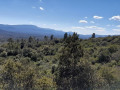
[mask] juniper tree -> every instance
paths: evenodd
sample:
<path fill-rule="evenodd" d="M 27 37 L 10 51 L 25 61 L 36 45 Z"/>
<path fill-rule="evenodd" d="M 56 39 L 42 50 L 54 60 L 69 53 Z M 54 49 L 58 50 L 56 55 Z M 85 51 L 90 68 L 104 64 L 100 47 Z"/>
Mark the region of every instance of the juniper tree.
<path fill-rule="evenodd" d="M 83 58 L 83 50 L 81 46 L 79 44 L 79 39 L 77 34 L 75 33 L 71 36 L 70 34 L 69 37 L 66 39 L 64 47 L 62 51 L 62 54 L 59 59 L 58 71 L 56 75 L 56 81 L 59 89 L 68 89 L 76 87 L 77 83 L 76 85 L 74 85 L 76 81 L 76 80 L 75 76 L 76 77 L 78 73 L 78 69 L 77 64 L 79 61 L 82 56 Z"/>
<path fill-rule="evenodd" d="M 50 38 L 50 40 L 53 40 L 54 36 L 55 35 L 51 35 Z"/>
<path fill-rule="evenodd" d="M 64 35 L 64 40 L 66 40 L 68 36 L 68 34 L 66 32 Z"/>
<path fill-rule="evenodd" d="M 93 33 L 92 36 L 92 38 L 95 38 L 95 33 Z"/>

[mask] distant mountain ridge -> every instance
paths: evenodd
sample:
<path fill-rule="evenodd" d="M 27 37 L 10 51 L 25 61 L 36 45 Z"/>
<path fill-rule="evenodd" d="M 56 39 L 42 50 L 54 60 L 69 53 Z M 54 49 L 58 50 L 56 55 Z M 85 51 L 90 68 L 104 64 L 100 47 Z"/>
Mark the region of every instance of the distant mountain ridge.
<path fill-rule="evenodd" d="M 11 32 L 20 33 L 28 34 L 35 35 L 48 35 L 48 36 L 52 34 L 54 34 L 55 36 L 55 33 L 57 37 L 58 36 L 64 34 L 64 32 L 62 31 L 57 31 L 52 29 L 42 28 L 32 25 L 4 25 L 0 24 L 0 29 L 3 30 Z"/>
<path fill-rule="evenodd" d="M 6 25 L 0 24 L 0 38 L 3 37 L 1 38 L 7 37 L 5 38 L 10 37 L 17 38 L 22 37 L 20 38 L 24 37 L 33 36 L 42 37 L 46 35 L 47 36 L 49 36 L 53 34 L 54 36 L 58 38 L 62 38 L 63 37 L 65 32 L 52 29 L 46 28 L 41 28 L 34 25 Z M 83 39 L 86 39 L 91 37 L 91 35 L 81 35 L 80 33 L 79 37 Z M 96 35 L 96 37 L 104 37 L 108 35 L 106 35 Z M 71 34 L 74 32 L 69 32 L 67 33 Z"/>

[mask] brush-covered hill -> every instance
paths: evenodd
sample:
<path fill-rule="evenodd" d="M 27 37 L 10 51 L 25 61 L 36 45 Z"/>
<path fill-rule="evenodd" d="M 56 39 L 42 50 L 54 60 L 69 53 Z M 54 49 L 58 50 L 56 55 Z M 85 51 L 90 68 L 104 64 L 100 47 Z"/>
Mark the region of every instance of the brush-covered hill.
<path fill-rule="evenodd" d="M 69 89 L 76 90 L 119 90 L 120 88 L 120 36 L 112 36 L 101 38 L 79 39 L 78 35 L 74 33 L 74 34 L 70 36 L 69 35 L 64 36 L 64 38 L 60 39 L 53 38 L 49 39 L 45 39 L 42 41 L 38 39 L 33 37 L 29 37 L 28 39 L 19 39 L 15 40 L 11 38 L 5 43 L 0 44 L 0 90 L 9 89 L 14 90 L 12 89 L 29 90 L 59 90 L 57 89 L 64 90 L 71 90 Z"/>

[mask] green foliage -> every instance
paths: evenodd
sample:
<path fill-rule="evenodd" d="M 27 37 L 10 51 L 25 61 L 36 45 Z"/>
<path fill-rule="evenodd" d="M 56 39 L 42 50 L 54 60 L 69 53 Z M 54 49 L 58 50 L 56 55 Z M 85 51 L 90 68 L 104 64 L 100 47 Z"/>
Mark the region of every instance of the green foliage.
<path fill-rule="evenodd" d="M 2 52 L 1 52 L 0 56 L 3 57 L 7 57 L 7 53 L 8 52 L 4 51 Z"/>
<path fill-rule="evenodd" d="M 53 40 L 54 36 L 55 35 L 51 35 L 50 38 L 50 40 Z"/>
<path fill-rule="evenodd" d="M 110 53 L 113 53 L 117 51 L 117 49 L 118 51 L 117 46 L 113 45 L 108 48 L 108 49 Z"/>
<path fill-rule="evenodd" d="M 99 63 L 105 63 L 110 62 L 110 53 L 106 50 L 101 52 L 99 57 L 98 60 Z"/>
<path fill-rule="evenodd" d="M 83 82 L 80 82 L 79 78 L 82 78 L 78 75 L 81 75 L 80 65 L 79 67 L 78 63 L 81 57 L 83 57 L 83 50 L 79 44 L 78 43 L 78 36 L 75 32 L 73 35 L 68 37 L 65 42 L 65 45 L 62 51 L 62 54 L 59 59 L 58 69 L 56 75 L 56 84 L 58 85 L 58 89 L 62 89 L 62 90 L 66 89 L 70 90 L 68 89 L 74 89 L 83 88 L 79 85 Z M 84 89 L 84 86 L 83 87 Z"/>
<path fill-rule="evenodd" d="M 15 62 L 11 60 L 8 60 L 3 66 L 3 70 L 1 71 L 2 83 L 2 88 L 5 89 L 11 90 L 22 89 L 24 88 L 24 90 L 27 90 L 30 89 L 28 90 L 32 89 L 33 85 L 34 81 L 33 83 L 34 74 L 32 70 L 27 68 L 23 67 L 20 62 Z"/>
<path fill-rule="evenodd" d="M 66 32 L 64 35 L 64 40 L 66 40 L 68 36 L 68 34 Z"/>
<path fill-rule="evenodd" d="M 117 82 L 118 78 L 117 76 L 118 74 L 117 69 L 114 67 L 103 66 L 102 68 L 101 66 L 101 70 L 100 68 L 99 72 L 106 82 L 110 85 L 116 82 Z"/>
<path fill-rule="evenodd" d="M 38 86 L 40 86 L 36 88 L 39 89 L 41 88 L 41 90 L 50 90 L 51 88 L 51 90 L 55 89 L 56 85 L 57 84 L 53 81 L 54 80 L 48 77 L 43 76 L 41 79 L 39 79 L 36 81 Z"/>
<path fill-rule="evenodd" d="M 7 42 L 0 44 L 0 90 L 57 90 L 55 89 L 62 90 L 115 90 L 119 90 L 120 88 L 120 55 L 120 36 L 110 36 L 102 38 L 95 38 L 95 34 L 93 34 L 93 38 L 87 39 L 79 39 L 79 36 L 75 33 L 72 34 L 74 35 L 69 35 L 65 32 L 63 39 L 61 39 L 55 38 L 52 34 L 49 39 L 48 36 L 45 36 L 44 39 L 37 39 L 34 37 L 30 37 L 27 39 L 15 39 L 9 38 Z"/>
<path fill-rule="evenodd" d="M 44 40 L 47 41 L 48 40 L 48 36 L 44 36 Z"/>
<path fill-rule="evenodd" d="M 93 33 L 91 38 L 95 38 L 95 33 Z"/>

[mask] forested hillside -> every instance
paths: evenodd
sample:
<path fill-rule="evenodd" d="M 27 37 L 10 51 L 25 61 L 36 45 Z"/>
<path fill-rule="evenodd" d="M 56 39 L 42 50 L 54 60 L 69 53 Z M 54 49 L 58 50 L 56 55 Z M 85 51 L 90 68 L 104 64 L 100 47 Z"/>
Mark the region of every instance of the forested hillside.
<path fill-rule="evenodd" d="M 95 34 L 92 35 L 90 39 L 79 39 L 79 36 L 75 33 L 72 34 L 74 35 L 69 35 L 65 33 L 63 38 L 61 39 L 56 39 L 53 35 L 49 36 L 51 37 L 45 36 L 43 41 L 33 37 L 29 37 L 28 39 L 19 39 L 15 40 L 11 38 L 10 37 L 6 43 L 0 43 L 0 90 L 119 90 L 120 88 L 120 36 L 110 36 L 102 38 L 95 38 Z"/>

